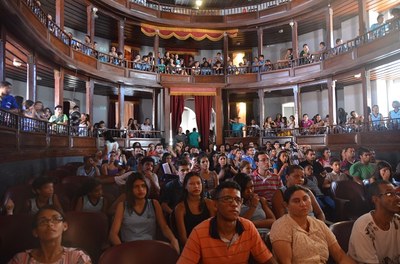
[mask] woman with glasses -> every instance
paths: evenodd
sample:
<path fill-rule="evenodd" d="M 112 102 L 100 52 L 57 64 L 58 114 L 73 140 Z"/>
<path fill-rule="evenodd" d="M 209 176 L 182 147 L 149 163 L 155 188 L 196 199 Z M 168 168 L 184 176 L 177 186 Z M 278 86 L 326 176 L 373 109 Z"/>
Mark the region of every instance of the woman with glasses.
<path fill-rule="evenodd" d="M 38 212 L 34 216 L 32 233 L 34 237 L 37 237 L 39 241 L 40 247 L 35 249 L 30 249 L 17 254 L 8 264 L 36 264 L 45 263 L 68 264 L 86 264 L 91 263 L 91 258 L 80 249 L 63 247 L 61 242 L 63 233 L 68 229 L 68 225 L 61 210 L 51 205 L 40 208 Z"/>
<path fill-rule="evenodd" d="M 198 174 L 193 172 L 189 172 L 185 177 L 183 183 L 184 190 L 183 191 L 182 201 L 175 206 L 175 218 L 178 235 L 179 240 L 182 247 L 186 244 L 187 239 L 191 232 L 194 227 L 211 216 L 215 215 L 213 205 L 211 200 L 204 198 L 202 182 L 202 178 Z"/>
<path fill-rule="evenodd" d="M 284 192 L 284 200 L 288 213 L 277 220 L 272 226 L 270 234 L 274 255 L 277 259 L 279 263 L 326 263 L 331 255 L 336 263 L 355 263 L 341 248 L 336 239 L 334 234 L 330 230 L 323 221 L 318 220 L 308 215 L 312 208 L 310 195 L 311 191 L 306 188 L 299 185 L 293 185 Z"/>

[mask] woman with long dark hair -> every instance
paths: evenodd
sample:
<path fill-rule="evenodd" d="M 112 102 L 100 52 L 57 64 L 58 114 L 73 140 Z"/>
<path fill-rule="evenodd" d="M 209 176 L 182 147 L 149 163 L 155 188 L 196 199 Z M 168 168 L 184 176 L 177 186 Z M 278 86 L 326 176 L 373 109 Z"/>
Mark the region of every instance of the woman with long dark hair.
<path fill-rule="evenodd" d="M 126 200 L 122 201 L 118 204 L 113 222 L 110 231 L 109 237 L 112 244 L 117 245 L 125 242 L 137 240 L 156 240 L 156 229 L 158 225 L 165 237 L 170 241 L 171 245 L 179 252 L 179 245 L 177 240 L 168 226 L 165 219 L 160 205 L 158 201 L 153 199 L 148 199 L 149 190 L 144 177 L 139 173 L 134 173 L 128 177 L 126 184 Z"/>
<path fill-rule="evenodd" d="M 202 179 L 199 174 L 193 172 L 189 172 L 185 177 L 183 183 L 184 190 L 183 191 L 182 200 L 175 208 L 175 219 L 178 233 L 178 237 L 181 245 L 183 247 L 193 228 L 197 225 L 211 216 L 215 215 L 213 207 L 212 201 L 204 197 Z"/>

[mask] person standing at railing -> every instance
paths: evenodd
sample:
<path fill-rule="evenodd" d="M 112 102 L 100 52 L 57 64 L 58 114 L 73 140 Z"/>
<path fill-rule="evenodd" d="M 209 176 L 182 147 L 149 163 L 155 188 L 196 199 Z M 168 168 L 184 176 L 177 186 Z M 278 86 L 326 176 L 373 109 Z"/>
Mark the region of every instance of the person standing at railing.
<path fill-rule="evenodd" d="M 144 122 L 141 126 L 141 130 L 145 132 L 141 135 L 145 138 L 149 138 L 153 136 L 152 135 L 150 131 L 152 130 L 152 126 L 150 122 L 150 119 L 148 118 L 146 118 Z"/>
<path fill-rule="evenodd" d="M 63 113 L 63 108 L 61 105 L 57 105 L 55 108 L 55 114 L 50 117 L 49 122 L 53 124 L 53 130 L 57 132 L 57 133 L 61 133 L 66 132 L 66 127 L 64 126 L 68 125 L 68 117 L 64 114 Z"/>
<path fill-rule="evenodd" d="M 400 120 L 400 102 L 396 100 L 397 101 L 393 101 L 392 104 L 393 110 L 390 111 L 388 115 L 388 116 L 390 119 L 389 128 L 392 129 L 398 129 L 399 124 Z"/>
<path fill-rule="evenodd" d="M 69 115 L 70 125 L 72 129 L 73 134 L 75 134 L 78 130 L 78 129 L 80 122 L 81 115 L 79 106 L 77 105 L 75 105 Z"/>
<path fill-rule="evenodd" d="M 369 121 L 371 125 L 373 130 L 380 130 L 384 128 L 384 126 L 383 117 L 381 113 L 379 113 L 379 106 L 377 105 L 373 105 L 371 114 L 369 116 Z"/>
<path fill-rule="evenodd" d="M 254 57 L 253 59 L 252 68 L 252 73 L 258 73 L 259 71 L 259 66 L 260 66 L 258 57 Z"/>
<path fill-rule="evenodd" d="M 303 44 L 303 50 L 300 52 L 299 57 L 299 65 L 307 64 L 310 63 L 310 53 L 309 49 L 308 44 L 304 43 L 306 44 Z"/>
<path fill-rule="evenodd" d="M 377 18 L 377 23 L 374 23 L 370 28 L 370 32 L 371 30 L 374 38 L 381 37 L 385 35 L 386 26 L 384 26 L 384 16 L 383 14 L 379 14 Z"/>
<path fill-rule="evenodd" d="M 3 109 L 14 113 L 18 113 L 19 111 L 19 106 L 14 96 L 12 95 L 11 94 L 11 83 L 10 83 L 6 81 L 2 81 L 1 83 L 0 81 L 0 101 L 1 109 Z"/>
<path fill-rule="evenodd" d="M 232 119 L 230 120 L 232 132 L 232 136 L 235 137 L 242 137 L 243 135 L 243 127 L 245 130 L 246 126 L 244 123 L 240 123 L 239 120 L 240 117 L 235 117 L 232 121 Z"/>

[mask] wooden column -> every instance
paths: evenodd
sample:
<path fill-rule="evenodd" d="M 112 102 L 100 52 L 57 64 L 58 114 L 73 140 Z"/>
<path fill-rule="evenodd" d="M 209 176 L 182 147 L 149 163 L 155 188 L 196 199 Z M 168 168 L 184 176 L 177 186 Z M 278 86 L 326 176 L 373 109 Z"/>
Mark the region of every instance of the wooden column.
<path fill-rule="evenodd" d="M 94 91 L 94 83 L 93 79 L 88 79 L 90 80 L 86 81 L 86 113 L 89 114 L 93 122 L 93 111 L 94 107 L 93 103 Z"/>
<path fill-rule="evenodd" d="M 164 128 L 165 132 L 164 137 L 166 145 L 167 144 L 171 144 L 172 146 L 173 139 L 172 141 L 171 129 L 171 124 L 170 115 L 171 111 L 170 106 L 170 96 L 168 87 L 163 89 L 164 97 Z"/>
<path fill-rule="evenodd" d="M 257 42 L 258 46 L 257 46 L 258 48 L 258 56 L 263 54 L 263 30 L 262 28 L 258 28 L 257 30 L 258 44 Z"/>
<path fill-rule="evenodd" d="M 214 99 L 215 108 L 216 118 L 216 143 L 217 145 L 221 145 L 223 142 L 224 135 L 223 134 L 223 113 L 222 104 L 223 106 L 222 99 L 222 89 L 220 88 L 216 88 L 216 95 Z"/>
<path fill-rule="evenodd" d="M 0 28 L 0 81 L 4 81 L 6 76 L 5 74 L 6 62 L 5 63 L 6 55 L 6 47 L 5 49 L 6 41 L 6 30 L 4 25 L 1 25 Z"/>
<path fill-rule="evenodd" d="M 328 96 L 329 116 L 329 123 L 332 127 L 332 125 L 336 125 L 336 115 L 337 111 L 336 98 L 336 80 L 335 82 L 332 78 L 328 78 L 327 80 L 328 92 Z"/>
<path fill-rule="evenodd" d="M 125 97 L 124 99 L 125 93 L 125 88 L 124 84 L 120 84 L 119 87 L 118 101 L 119 105 L 119 123 L 117 124 L 117 128 L 120 129 L 124 124 L 124 120 L 125 114 L 124 109 Z"/>
<path fill-rule="evenodd" d="M 333 32 L 333 9 L 329 6 L 326 13 L 326 48 L 329 49 L 334 47 Z"/>
<path fill-rule="evenodd" d="M 36 66 L 36 58 L 34 54 L 30 54 L 28 55 L 27 72 L 27 99 L 29 99 L 35 102 L 36 101 L 37 93 L 37 88 L 36 81 L 37 77 Z"/>
<path fill-rule="evenodd" d="M 294 104 L 294 109 L 295 115 L 294 113 L 295 118 L 296 128 L 299 127 L 299 123 L 302 119 L 301 99 L 300 87 L 298 85 L 294 85 L 296 86 L 293 86 Z"/>
<path fill-rule="evenodd" d="M 262 88 L 258 90 L 259 108 L 259 123 L 260 127 L 262 127 L 264 123 L 265 115 L 265 102 L 264 97 L 265 93 L 263 88 Z"/>
<path fill-rule="evenodd" d="M 124 49 L 125 42 L 124 31 L 125 25 L 125 21 L 124 19 L 120 19 L 118 22 L 118 51 L 123 52 L 121 53 L 125 54 Z"/>
<path fill-rule="evenodd" d="M 368 17 L 367 13 L 366 0 L 358 0 L 358 9 L 359 27 L 359 36 L 361 36 L 365 34 L 368 30 L 367 29 L 367 25 L 366 21 Z"/>
<path fill-rule="evenodd" d="M 62 68 L 59 69 L 61 70 L 54 70 L 54 77 L 55 81 L 54 86 L 55 90 L 54 95 L 55 96 L 54 101 L 55 106 L 58 105 L 63 105 L 64 83 L 64 69 Z"/>
<path fill-rule="evenodd" d="M 224 63 L 223 63 L 225 71 L 226 73 L 226 69 L 228 65 L 227 66 L 227 61 L 229 49 L 228 45 L 229 46 L 228 36 L 226 32 L 224 32 L 223 43 L 223 55 Z"/>
<path fill-rule="evenodd" d="M 297 21 L 293 21 L 291 22 L 292 32 L 292 46 L 294 59 L 297 59 L 299 54 L 298 43 L 298 26 Z"/>
<path fill-rule="evenodd" d="M 371 94 L 370 75 L 370 71 L 365 69 L 361 71 L 362 85 L 362 96 L 363 102 L 362 100 L 363 110 L 363 114 L 364 118 L 368 118 L 368 106 L 371 105 Z"/>
<path fill-rule="evenodd" d="M 56 10 L 55 9 L 56 13 L 55 21 L 58 26 L 63 30 L 64 30 L 64 11 L 65 1 L 63 0 L 56 0 L 55 6 Z"/>
<path fill-rule="evenodd" d="M 223 120 L 223 133 L 225 130 L 229 130 L 230 109 L 229 96 L 229 90 L 227 89 L 225 89 L 221 91 L 222 95 L 223 105 L 223 113 L 225 117 Z M 221 135 L 224 137 L 225 135 L 226 134 Z"/>
<path fill-rule="evenodd" d="M 155 59 L 154 63 L 156 66 L 157 62 L 159 49 L 159 37 L 158 32 L 159 32 L 157 28 L 157 33 L 154 37 L 154 43 L 153 47 L 154 59 Z"/>
<path fill-rule="evenodd" d="M 92 11 L 93 5 L 91 4 L 90 3 L 87 7 L 87 35 L 89 35 L 92 42 L 94 41 L 95 29 L 95 18 Z"/>
<path fill-rule="evenodd" d="M 152 98 L 152 122 L 155 130 L 158 130 L 158 89 L 155 88 L 153 91 Z"/>

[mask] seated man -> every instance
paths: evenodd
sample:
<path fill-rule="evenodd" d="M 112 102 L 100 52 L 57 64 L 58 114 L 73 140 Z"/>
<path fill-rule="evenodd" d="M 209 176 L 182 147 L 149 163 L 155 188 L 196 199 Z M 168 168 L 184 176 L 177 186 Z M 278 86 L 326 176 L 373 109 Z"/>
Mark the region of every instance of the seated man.
<path fill-rule="evenodd" d="M 232 120 L 230 120 L 231 124 L 232 134 L 232 136 L 237 137 L 242 137 L 243 135 L 243 131 L 242 131 L 246 126 L 245 124 L 241 123 L 239 123 L 239 117 L 236 117 Z"/>
<path fill-rule="evenodd" d="M 271 253 L 268 249 L 259 235 L 257 230 L 250 220 L 239 217 L 242 201 L 240 190 L 240 186 L 235 182 L 229 181 L 225 181 L 216 188 L 215 197 L 215 203 L 217 211 L 217 216 L 204 221 L 193 229 L 189 237 L 182 253 L 177 263 L 179 264 L 198 263 L 218 263 L 223 264 L 232 263 L 233 259 L 237 263 L 248 263 L 250 255 L 259 263 L 276 263 Z"/>
<path fill-rule="evenodd" d="M 349 172 L 350 174 L 353 178 L 353 180 L 362 185 L 363 183 L 366 184 L 370 183 L 370 179 L 372 178 L 374 170 L 374 166 L 371 163 L 371 151 L 368 149 L 361 147 L 358 152 L 359 154 L 359 158 L 360 160 L 356 162 L 350 167 Z"/>
<path fill-rule="evenodd" d="M 83 159 L 84 163 L 82 166 L 78 167 L 76 174 L 78 176 L 99 177 L 100 176 L 100 172 L 98 167 L 96 166 L 96 162 L 94 161 L 92 156 L 85 156 Z"/>
<path fill-rule="evenodd" d="M 369 192 L 376 209 L 358 218 L 354 224 L 350 237 L 348 254 L 359 263 L 399 263 L 400 259 L 400 193 L 389 181 L 379 181 L 371 184 L 369 188 Z"/>
<path fill-rule="evenodd" d="M 166 184 L 161 190 L 160 200 L 161 206 L 163 210 L 167 215 L 171 214 L 176 205 L 180 202 L 182 197 L 183 191 L 183 182 L 186 175 L 190 170 L 190 163 L 186 160 L 181 160 L 178 164 L 178 178 L 171 181 Z"/>

